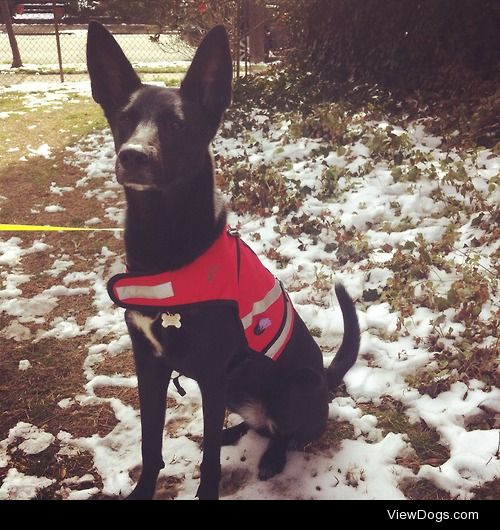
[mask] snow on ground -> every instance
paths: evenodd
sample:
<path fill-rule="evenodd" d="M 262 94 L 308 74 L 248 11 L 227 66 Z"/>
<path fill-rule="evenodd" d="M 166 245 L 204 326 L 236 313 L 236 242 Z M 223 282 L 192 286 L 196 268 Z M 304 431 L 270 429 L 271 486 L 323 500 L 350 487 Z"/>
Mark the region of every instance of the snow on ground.
<path fill-rule="evenodd" d="M 25 359 L 19 361 L 19 370 L 24 371 L 32 367 L 32 366 L 29 360 Z"/>
<path fill-rule="evenodd" d="M 39 491 L 51 485 L 56 480 L 40 477 L 28 476 L 18 471 L 14 468 L 10 468 L 5 479 L 0 487 L 0 500 L 12 499 L 21 500 L 28 500 L 34 498 Z"/>
<path fill-rule="evenodd" d="M 367 292 L 378 291 L 397 279 L 395 273 L 383 265 L 397 258 L 397 246 L 439 243 L 450 225 L 442 194 L 464 203 L 465 199 L 445 177 L 444 164 L 461 164 L 488 204 L 499 199 L 490 186 L 500 171 L 500 158 L 485 150 L 462 161 L 457 154 L 440 150 L 440 139 L 429 136 L 421 125 L 393 129 L 393 137 L 404 137 L 410 156 L 418 154 L 419 178 L 400 179 L 400 173 L 411 172 L 411 164 L 402 161 L 398 170 L 390 169 L 388 161 L 375 155 L 376 143 L 357 140 L 336 151 L 319 140 L 290 137 L 291 120 L 279 120 L 262 133 L 266 117 L 255 115 L 256 128 L 235 137 L 221 134 L 214 143 L 215 153 L 233 171 L 240 167 L 256 174 L 263 164 L 278 168 L 291 187 L 306 189 L 295 211 L 286 216 L 275 207 L 264 215 L 232 213 L 230 219 L 268 267 L 287 285 L 296 308 L 310 328 L 314 329 L 328 366 L 342 337 L 342 318 L 333 290 L 334 280 L 341 280 L 355 299 L 362 300 Z M 500 476 L 498 452 L 499 430 L 469 430 L 467 420 L 481 413 L 481 407 L 500 410 L 500 391 L 477 380 L 453 383 L 449 389 L 432 397 L 413 388 L 406 379 L 418 369 L 435 364 L 435 352 L 430 351 L 424 341 L 436 327 L 436 320 L 455 337 L 463 330 L 448 309 L 441 314 L 424 306 L 417 307 L 411 318 L 403 319 L 386 300 L 378 298 L 357 305 L 362 334 L 360 358 L 345 379 L 348 396 L 334 398 L 330 406 L 330 420 L 351 424 L 354 436 L 331 448 L 290 452 L 285 472 L 266 482 L 257 480 L 257 465 L 267 441 L 251 432 L 234 447 L 222 448 L 223 497 L 230 499 L 403 499 L 402 483 L 425 477 L 455 498 L 470 498 L 473 488 Z M 35 455 L 57 440 L 62 455 L 89 450 L 106 495 L 127 495 L 134 487 L 130 472 L 140 465 L 140 425 L 138 411 L 116 397 L 98 397 L 97 388 L 136 388 L 136 376 L 100 374 L 98 368 L 105 359 L 130 353 L 130 342 L 123 319 L 123 311 L 113 305 L 106 291 L 106 279 L 123 269 L 123 259 L 104 246 L 87 273 L 73 271 L 73 259 L 40 241 L 25 249 L 21 237 L 0 237 L 0 273 L 4 286 L 0 293 L 0 311 L 12 317 L 9 326 L 0 332 L 13 340 L 30 342 L 49 336 L 69 341 L 80 335 L 88 338 L 88 355 L 82 367 L 87 383 L 81 394 L 59 401 L 61 409 L 108 403 L 118 423 L 109 434 L 84 437 L 62 431 L 52 434 L 22 421 L 12 427 L 7 438 L 0 442 L 0 467 L 8 468 L 15 450 Z M 178 499 L 194 498 L 198 484 L 201 453 L 197 438 L 204 432 L 197 383 L 183 378 L 184 398 L 171 387 L 168 395 L 177 404 L 168 411 L 164 450 L 166 466 L 159 476 L 179 478 Z M 91 135 L 68 152 L 68 162 L 81 167 L 85 175 L 74 185 L 84 199 L 103 202 L 103 217 L 117 224 L 123 221 L 123 197 L 114 177 L 114 154 L 112 136 L 106 131 Z M 401 403 L 411 424 L 423 420 L 439 434 L 440 443 L 449 449 L 450 457 L 442 466 L 422 465 L 415 475 L 403 462 L 415 452 L 406 433 L 386 432 L 378 426 L 377 417 L 364 411 L 360 404 L 380 404 L 386 398 Z M 52 268 L 44 272 L 53 278 L 54 286 L 30 299 L 23 298 L 21 286 L 30 279 L 19 271 L 23 256 L 38 252 L 52 252 Z M 46 477 L 29 477 L 11 466 L 0 489 L 0 498 L 29 499 L 54 482 Z M 55 318 L 46 323 L 44 318 L 66 294 L 75 293 L 92 297 L 94 311 L 81 327 L 71 318 Z M 33 106 L 51 104 L 81 91 L 82 85 L 48 90 L 36 86 L 23 88 Z M 57 494 L 68 499 L 89 498 L 98 493 L 89 475 L 68 477 Z M 465 243 L 482 236 L 478 223 L 471 219 L 460 224 L 454 257 L 457 266 L 463 264 L 465 247 L 470 258 L 474 247 Z M 335 225 L 359 235 L 356 260 L 345 258 Z M 486 243 L 475 260 L 486 270 L 494 269 L 495 243 Z M 296 218 L 331 220 L 331 227 L 320 224 L 319 229 L 294 233 Z M 434 283 L 445 292 L 457 277 L 456 270 L 435 271 Z M 479 318 L 488 319 L 499 300 L 486 301 Z M 71 190 L 53 184 L 50 191 L 57 196 Z M 42 326 L 35 338 L 26 326 L 36 322 Z M 372 123 L 372 131 L 387 130 L 389 123 Z M 335 193 L 324 193 L 330 179 L 335 181 Z M 227 198 L 234 201 L 237 190 L 229 184 Z M 88 216 L 87 225 L 99 224 L 102 219 Z M 44 211 L 60 211 L 58 205 L 48 205 Z M 20 371 L 30 364 L 28 359 L 20 361 Z M 229 424 L 239 421 L 235 415 L 229 415 Z"/>
<path fill-rule="evenodd" d="M 56 85 L 51 84 L 41 81 L 29 81 L 1 87 L 0 94 L 12 94 L 19 95 L 22 99 L 24 108 L 30 112 L 34 112 L 41 107 L 46 107 L 55 108 L 60 107 L 62 102 L 70 102 L 73 97 L 77 95 L 81 95 L 90 96 L 91 91 L 89 83 L 85 81 L 75 82 L 68 82 Z M 23 111 L 15 111 L 19 113 Z"/>

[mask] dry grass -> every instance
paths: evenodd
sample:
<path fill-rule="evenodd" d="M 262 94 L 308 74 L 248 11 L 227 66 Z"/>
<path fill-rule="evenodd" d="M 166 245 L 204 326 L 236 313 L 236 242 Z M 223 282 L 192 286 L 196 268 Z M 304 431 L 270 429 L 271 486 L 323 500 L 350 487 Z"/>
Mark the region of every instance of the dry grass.
<path fill-rule="evenodd" d="M 340 449 L 340 446 L 343 440 L 348 439 L 355 439 L 354 430 L 351 423 L 344 421 L 329 420 L 326 431 L 325 432 L 320 439 L 308 445 L 304 448 L 306 453 L 326 452 L 332 455 Z"/>
<path fill-rule="evenodd" d="M 405 480 L 400 485 L 402 491 L 408 500 L 450 500 L 450 496 L 449 493 L 439 488 L 433 483 L 427 480 Z"/>
<path fill-rule="evenodd" d="M 67 149 L 89 133 L 106 126 L 100 110 L 90 99 L 77 97 L 55 109 L 42 107 L 33 112 L 24 108 L 23 98 L 13 94 L 2 94 L 0 98 L 0 112 L 12 112 L 2 123 L 0 132 L 0 223 L 41 224 L 80 226 L 88 219 L 102 215 L 102 204 L 94 200 L 82 199 L 82 191 L 78 189 L 56 196 L 49 191 L 52 181 L 61 187 L 74 187 L 76 182 L 84 176 L 80 169 L 67 163 L 71 156 Z M 95 310 L 90 295 L 60 296 L 55 308 L 43 315 L 43 322 L 23 324 L 32 332 L 30 339 L 17 341 L 0 333 L 0 440 L 20 421 L 31 423 L 55 436 L 62 430 L 76 436 L 107 435 L 118 422 L 108 402 L 84 406 L 76 405 L 63 409 L 57 405 L 60 400 L 84 394 L 85 377 L 83 367 L 91 337 L 85 335 L 66 340 L 51 338 L 33 340 L 40 332 L 51 328 L 51 323 L 56 317 L 73 318 L 80 327 Z M 15 267 L 6 271 L 30 275 L 30 281 L 19 285 L 20 298 L 29 300 L 51 287 L 62 283 L 62 277 L 55 278 L 46 274 L 55 260 L 66 254 L 74 263 L 70 272 L 92 270 L 96 257 L 104 245 L 117 253 L 121 253 L 121 242 L 108 233 L 17 233 L 3 235 L 3 240 L 14 236 L 22 239 L 21 247 L 29 248 L 35 240 L 42 240 L 50 247 L 48 251 L 25 255 Z M 46 450 L 34 456 L 10 449 L 11 465 L 0 470 L 0 483 L 12 465 L 21 473 L 57 479 L 55 484 L 42 492 L 38 498 L 59 498 L 64 478 L 94 472 L 95 482 L 80 487 L 102 486 L 98 475 L 93 468 L 93 459 L 89 453 L 67 456 L 56 455 L 60 446 L 57 438 Z M 105 373 L 119 373 L 127 363 L 127 374 L 132 370 L 131 356 L 124 355 L 106 360 Z M 26 146 L 37 147 L 44 143 L 50 144 L 51 158 L 29 157 Z M 0 331 L 17 319 L 0 312 Z M 59 213 L 46 213 L 44 207 L 56 202 L 66 209 Z M 22 359 L 30 359 L 32 368 L 21 372 L 17 366 Z M 138 405 L 134 390 L 126 390 L 130 395 L 129 401 L 134 406 Z M 27 156 L 27 161 L 18 160 L 22 156 Z M 126 401 L 125 395 L 118 394 L 120 398 Z M 70 287 L 81 286 L 77 282 Z"/>
<path fill-rule="evenodd" d="M 0 436 L 2 439 L 7 436 L 9 429 L 19 421 L 29 422 L 41 427 L 48 423 L 63 412 L 56 403 L 65 398 L 82 392 L 85 382 L 82 367 L 87 351 L 84 340 L 77 338 L 71 341 L 62 341 L 51 338 L 36 343 L 16 342 L 6 339 L 2 336 L 0 340 L 0 384 L 1 406 Z M 19 371 L 18 367 L 19 361 L 28 358 L 33 367 L 26 371 Z"/>
<path fill-rule="evenodd" d="M 60 109 L 40 108 L 22 115 L 12 114 L 2 121 L 0 133 L 0 186 L 2 198 L 0 213 L 0 222 L 5 223 L 34 224 L 65 224 L 81 225 L 85 220 L 90 218 L 89 213 L 93 207 L 92 201 L 82 200 L 81 193 L 67 193 L 59 197 L 50 192 L 50 184 L 55 181 L 59 187 L 67 186 L 72 187 L 83 176 L 80 169 L 64 162 L 70 157 L 66 148 L 74 144 L 91 132 L 105 127 L 105 121 L 99 108 L 87 98 L 76 97 L 69 102 L 63 103 Z M 0 112 L 3 107 L 23 112 L 23 101 L 19 97 L 4 94 L 0 99 Z M 51 158 L 36 156 L 29 157 L 27 146 L 35 148 L 44 143 L 50 144 Z M 55 202 L 59 203 L 67 211 L 56 213 L 46 213 L 44 207 Z M 76 247 L 69 247 L 73 256 Z M 61 234 L 55 234 L 58 242 L 61 238 Z M 26 161 L 19 160 L 22 156 L 27 157 Z M 76 236 L 70 235 L 73 240 Z"/>
<path fill-rule="evenodd" d="M 500 478 L 496 478 L 498 479 L 486 483 L 482 486 L 473 490 L 474 498 L 478 500 L 500 500 Z"/>
<path fill-rule="evenodd" d="M 11 112 L 9 116 L 2 120 L 2 127 L 0 131 L 0 145 L 3 146 L 0 152 L 0 168 L 12 167 L 26 151 L 26 146 L 29 145 L 34 148 L 44 143 L 48 143 L 53 151 L 62 151 L 66 146 L 74 144 L 85 135 L 95 130 L 103 128 L 107 125 L 98 106 L 88 98 L 73 96 L 70 101 L 57 104 L 56 108 L 48 106 L 32 108 L 26 108 L 22 97 L 16 94 L 0 94 L 0 112 Z M 19 151 L 12 151 L 13 148 L 19 148 Z M 27 163 L 23 162 L 21 166 L 26 167 Z"/>

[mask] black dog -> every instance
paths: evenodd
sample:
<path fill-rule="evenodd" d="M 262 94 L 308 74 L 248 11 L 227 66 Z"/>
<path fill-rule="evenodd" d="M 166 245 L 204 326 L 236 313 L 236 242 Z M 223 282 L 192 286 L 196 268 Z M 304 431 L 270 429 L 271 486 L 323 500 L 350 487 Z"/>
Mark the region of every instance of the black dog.
<path fill-rule="evenodd" d="M 330 367 L 325 371 L 321 352 L 276 279 L 264 271 L 264 285 L 246 317 L 241 314 L 243 302 L 235 301 L 232 291 L 246 289 L 249 297 L 253 290 L 243 283 L 244 267 L 254 267 L 256 258 L 235 233 L 227 234 L 225 206 L 214 184 L 214 170 L 209 146 L 231 101 L 232 64 L 227 34 L 222 26 L 214 27 L 202 41 L 179 90 L 142 84 L 117 42 L 103 26 L 94 22 L 89 25 L 87 55 L 93 97 L 102 107 L 111 127 L 117 153 L 116 174 L 125 191 L 127 203 L 125 242 L 128 273 L 112 279 L 109 290 L 116 302 L 127 308 L 126 320 L 133 346 L 138 379 L 142 432 L 143 473 L 129 499 L 153 498 L 159 470 L 164 467 L 162 448 L 167 388 L 174 370 L 197 381 L 202 394 L 204 422 L 203 457 L 198 495 L 200 499 L 218 499 L 220 472 L 220 445 L 233 443 L 251 427 L 270 437 L 270 443 L 259 464 L 259 478 L 267 480 L 285 467 L 287 449 L 292 442 L 302 444 L 320 437 L 326 426 L 328 411 L 328 392 L 336 387 L 356 359 L 359 347 L 359 328 L 354 305 L 342 285 L 336 285 L 336 291 L 344 318 L 344 337 L 340 349 Z M 218 245 L 235 252 L 234 262 L 225 255 L 205 276 L 186 280 L 180 288 L 169 276 L 204 261 Z M 225 275 L 217 288 L 222 290 L 217 300 L 188 303 L 199 282 L 210 284 L 221 267 Z M 240 414 L 245 421 L 241 425 L 223 431 L 226 407 Z M 271 345 L 255 346 L 270 329 L 275 336 Z M 189 293 L 181 301 L 173 295 L 182 288 Z M 164 307 L 172 296 L 177 300 L 177 307 Z"/>

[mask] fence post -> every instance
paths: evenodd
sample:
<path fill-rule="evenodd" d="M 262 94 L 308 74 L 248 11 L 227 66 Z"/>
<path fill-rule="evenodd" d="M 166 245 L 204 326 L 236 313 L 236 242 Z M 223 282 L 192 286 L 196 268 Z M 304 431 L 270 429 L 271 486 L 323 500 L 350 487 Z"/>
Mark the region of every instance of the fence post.
<path fill-rule="evenodd" d="M 237 44 L 235 48 L 236 58 L 236 77 L 239 78 L 241 74 L 242 66 L 242 61 L 244 65 L 244 76 L 248 76 L 249 47 L 248 24 L 249 20 L 248 13 L 249 4 L 248 0 L 238 0 L 236 8 L 236 42 Z"/>
<path fill-rule="evenodd" d="M 53 4 L 54 26 L 55 31 L 57 50 L 59 67 L 60 79 L 62 84 L 64 81 L 64 76 L 62 60 L 62 56 L 60 43 L 60 39 L 58 23 L 58 18 L 59 12 L 56 6 L 56 2 L 54 0 Z"/>

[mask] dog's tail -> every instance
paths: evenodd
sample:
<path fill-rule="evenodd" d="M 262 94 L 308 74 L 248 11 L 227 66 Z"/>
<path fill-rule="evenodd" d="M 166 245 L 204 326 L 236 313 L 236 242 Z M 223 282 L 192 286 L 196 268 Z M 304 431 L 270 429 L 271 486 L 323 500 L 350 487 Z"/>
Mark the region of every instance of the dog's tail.
<path fill-rule="evenodd" d="M 344 324 L 344 333 L 341 345 L 333 361 L 327 369 L 327 378 L 329 390 L 334 390 L 341 382 L 346 373 L 354 364 L 357 358 L 360 342 L 360 331 L 354 303 L 341 283 L 336 283 L 335 290 L 342 312 Z"/>

